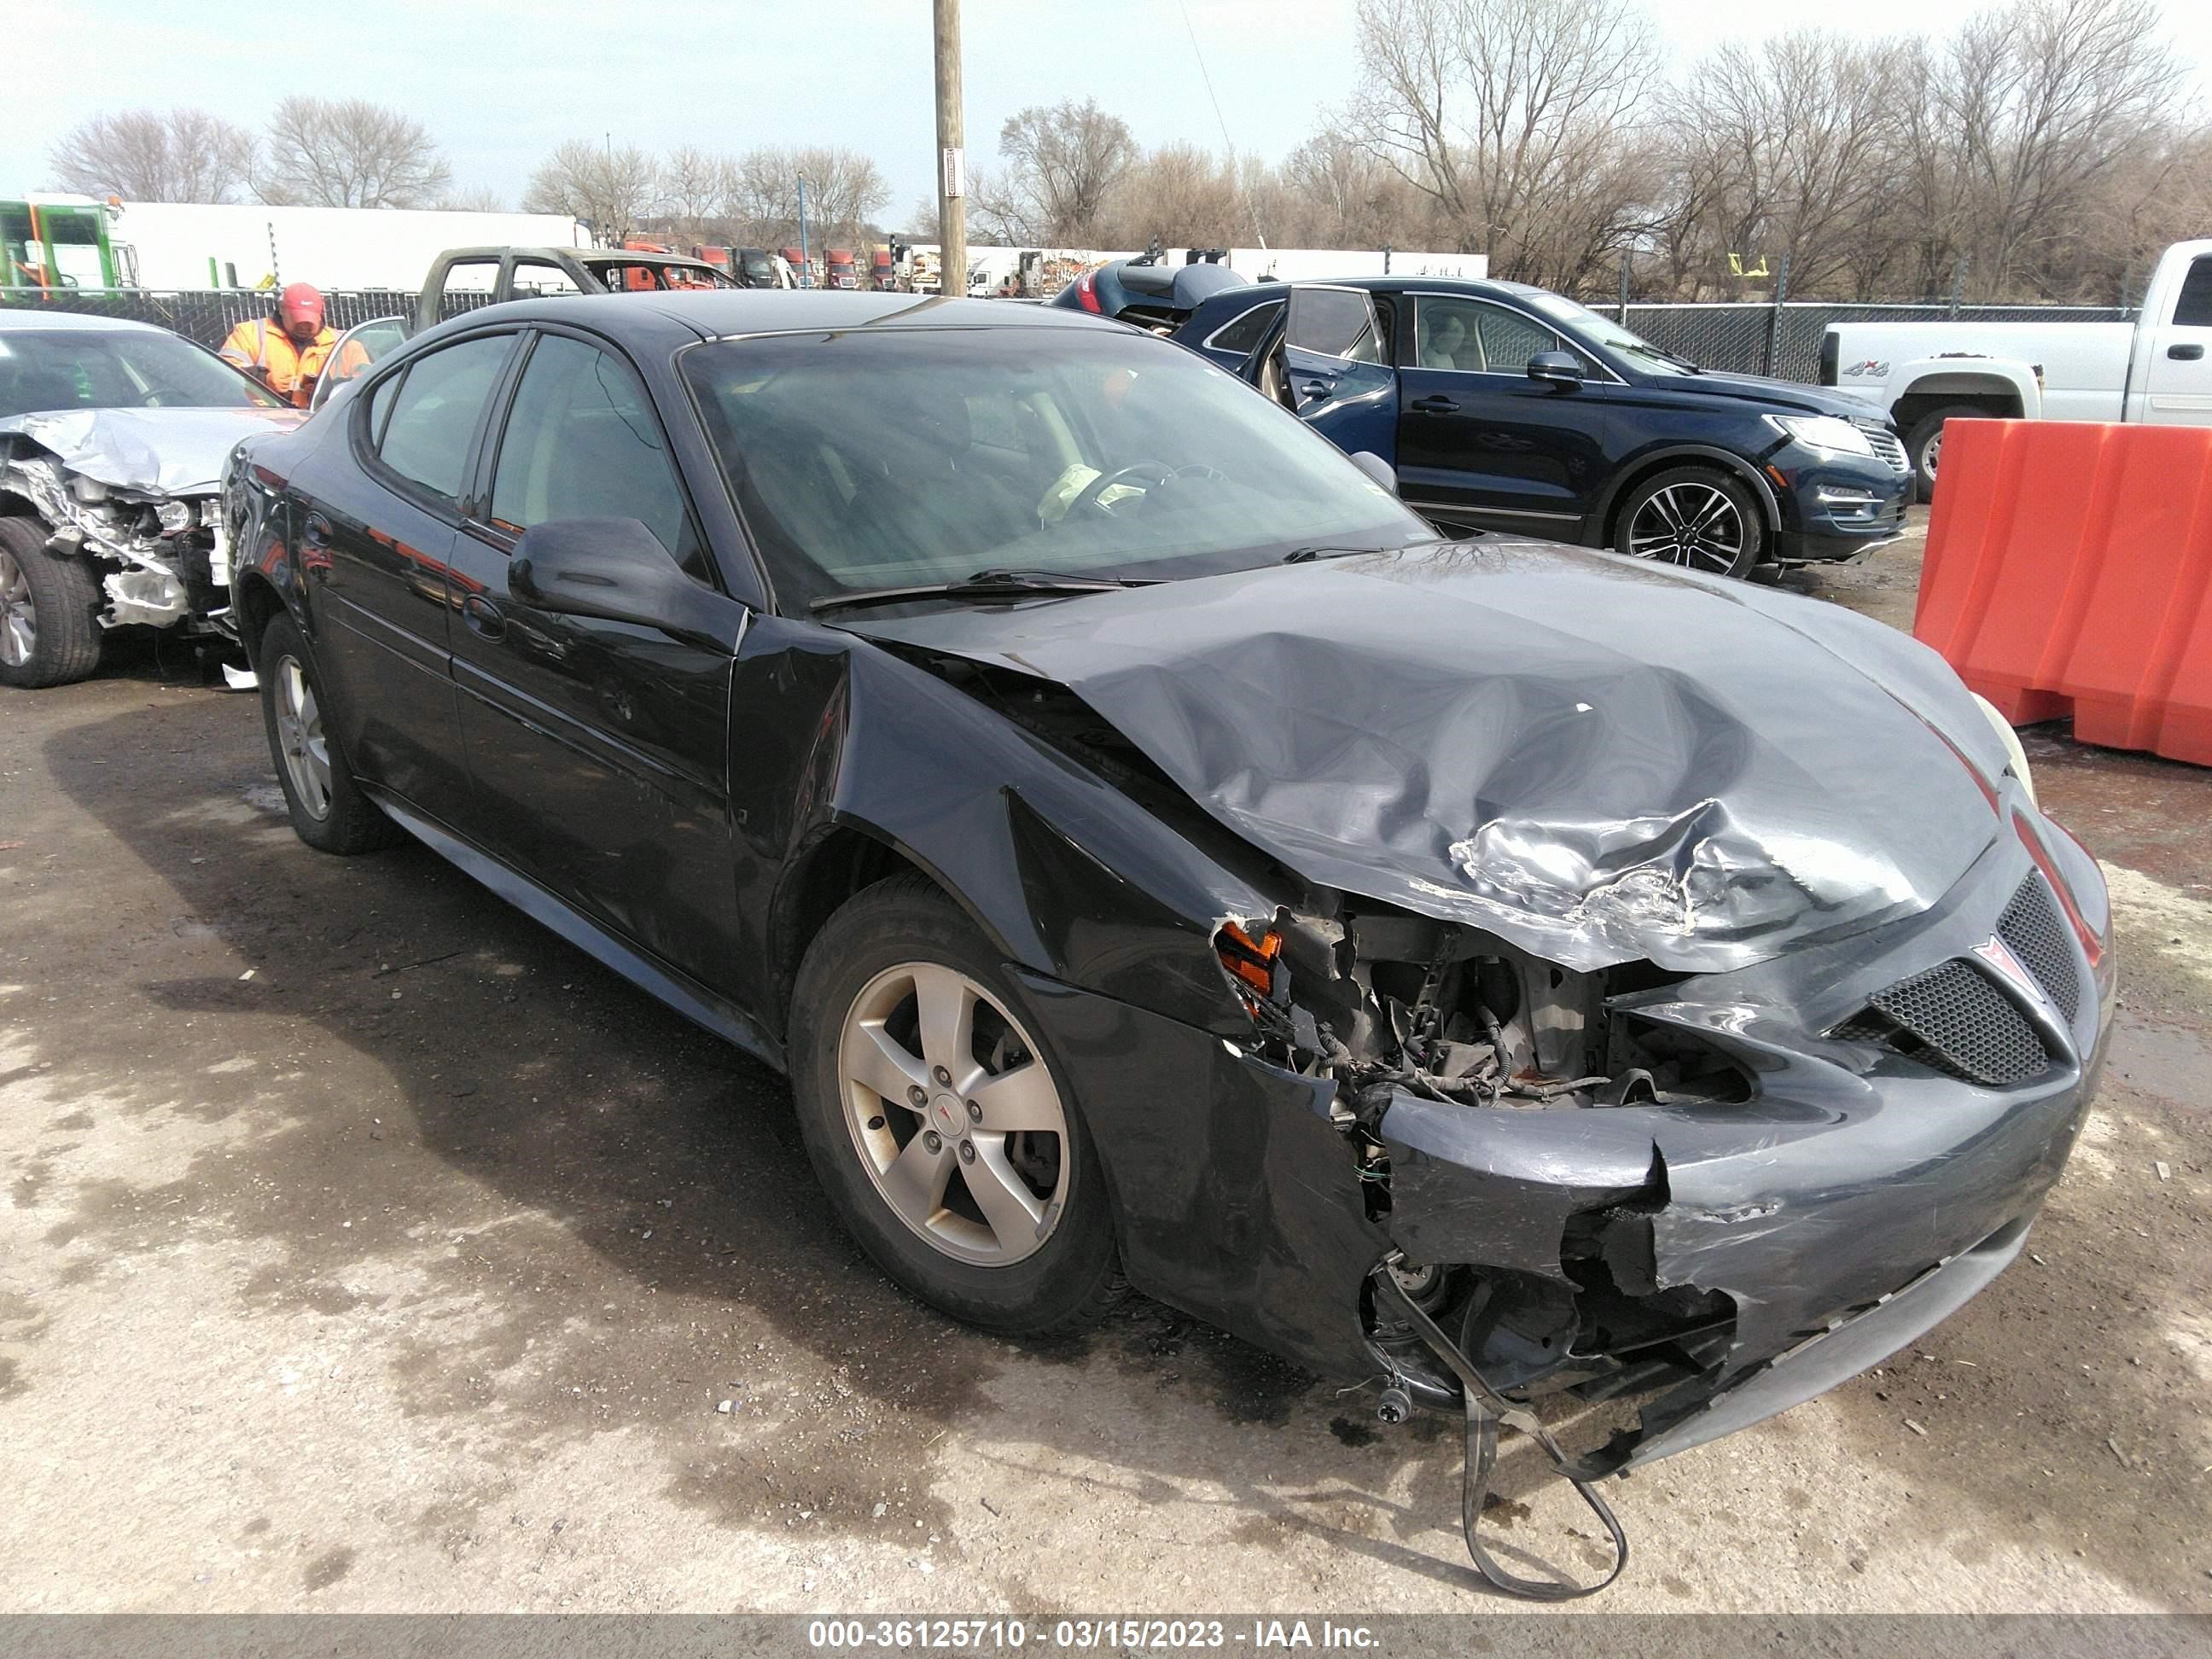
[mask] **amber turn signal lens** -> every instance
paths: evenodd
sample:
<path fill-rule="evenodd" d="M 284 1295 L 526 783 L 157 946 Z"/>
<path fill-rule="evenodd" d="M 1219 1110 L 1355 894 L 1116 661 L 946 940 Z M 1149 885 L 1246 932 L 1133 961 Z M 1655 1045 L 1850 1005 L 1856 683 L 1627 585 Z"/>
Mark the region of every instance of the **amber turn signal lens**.
<path fill-rule="evenodd" d="M 1271 930 L 1255 939 L 1235 922 L 1225 923 L 1215 937 L 1216 951 L 1224 969 L 1241 984 L 1261 996 L 1267 995 L 1273 988 L 1273 965 L 1281 950 L 1281 939 Z"/>

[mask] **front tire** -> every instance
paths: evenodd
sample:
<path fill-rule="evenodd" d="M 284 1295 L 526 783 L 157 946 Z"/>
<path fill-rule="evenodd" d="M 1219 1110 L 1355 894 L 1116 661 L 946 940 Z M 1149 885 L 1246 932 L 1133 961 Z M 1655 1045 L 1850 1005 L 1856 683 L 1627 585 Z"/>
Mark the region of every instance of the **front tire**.
<path fill-rule="evenodd" d="M 919 877 L 901 877 L 867 888 L 834 915 L 808 950 L 793 992 L 790 1055 L 799 1127 L 817 1177 L 843 1224 L 887 1274 L 928 1304 L 961 1320 L 1000 1334 L 1038 1336 L 1088 1325 L 1121 1295 L 1104 1174 L 1060 1067 L 1041 1040 L 1041 1027 L 988 943 L 948 897 Z"/>
<path fill-rule="evenodd" d="M 402 833 L 360 789 L 325 718 L 325 697 L 310 648 L 290 615 L 279 611 L 263 631 L 256 659 L 263 712 L 272 758 L 293 828 L 301 841 L 316 849 L 340 855 L 355 855 L 395 843 Z"/>
<path fill-rule="evenodd" d="M 1637 487 L 1622 507 L 1616 523 L 1614 550 L 1629 556 L 1674 564 L 1712 574 L 1744 578 L 1767 554 L 1768 530 L 1762 506 L 1752 490 L 1735 475 L 1711 467 L 1683 466 L 1660 472 Z"/>
<path fill-rule="evenodd" d="M 101 592 L 95 572 L 80 557 L 48 552 L 45 526 L 37 520 L 0 516 L 0 684 L 27 689 L 44 689 L 82 680 L 96 669 L 102 645 L 97 617 Z"/>

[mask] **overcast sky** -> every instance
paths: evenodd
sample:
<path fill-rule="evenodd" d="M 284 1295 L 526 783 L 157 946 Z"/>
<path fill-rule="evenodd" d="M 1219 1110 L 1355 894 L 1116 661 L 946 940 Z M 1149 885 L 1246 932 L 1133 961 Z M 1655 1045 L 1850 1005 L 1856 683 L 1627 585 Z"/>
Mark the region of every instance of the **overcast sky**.
<path fill-rule="evenodd" d="M 449 154 L 458 187 L 489 186 L 515 203 L 536 161 L 563 138 L 603 135 L 659 150 L 687 142 L 731 152 L 764 143 L 842 143 L 872 153 L 895 190 L 888 216 L 896 221 L 933 183 L 929 0 L 537 0 L 516 8 L 477 0 L 386 0 L 346 27 L 349 7 L 285 8 L 241 0 L 71 0 L 64 5 L 0 0 L 0 41 L 5 41 L 8 119 L 0 125 L 0 198 L 52 184 L 46 154 L 53 137 L 99 111 L 194 104 L 256 129 L 285 92 L 364 97 L 400 107 L 425 122 Z M 1000 122 L 1022 106 L 1093 95 L 1151 144 L 1178 139 L 1218 146 L 1220 132 L 1177 0 L 965 0 L 966 111 L 971 166 L 989 166 Z M 1352 0 L 1185 0 L 1232 138 L 1239 149 L 1278 160 L 1353 91 Z M 1869 33 L 1948 28 L 1976 8 L 1976 0 L 1856 0 L 1846 15 L 1757 0 L 1647 0 L 1672 54 L 1686 59 L 1730 37 L 1753 38 L 1808 20 Z M 2180 51 L 2199 65 L 2212 59 L 2212 4 L 2166 0 L 2167 24 Z"/>

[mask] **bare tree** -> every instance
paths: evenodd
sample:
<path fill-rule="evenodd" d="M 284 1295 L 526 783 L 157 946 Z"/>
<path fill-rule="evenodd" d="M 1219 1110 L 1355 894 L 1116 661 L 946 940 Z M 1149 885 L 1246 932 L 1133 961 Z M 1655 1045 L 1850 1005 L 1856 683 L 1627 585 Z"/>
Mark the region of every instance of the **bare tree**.
<path fill-rule="evenodd" d="M 676 228 L 696 232 L 720 213 L 731 191 L 732 163 L 726 158 L 686 144 L 671 152 L 660 161 L 657 187 L 661 206 Z"/>
<path fill-rule="evenodd" d="M 974 191 L 972 206 L 988 230 L 1008 234 L 1007 240 L 1070 246 L 1085 246 L 1098 240 L 1101 216 L 1114 186 L 1139 153 L 1127 124 L 1100 109 L 1093 99 L 1079 105 L 1071 100 L 1051 107 L 1030 106 L 1007 118 L 1001 129 L 998 148 L 1005 169 Z"/>
<path fill-rule="evenodd" d="M 1404 179 L 1346 127 L 1334 125 L 1324 128 L 1286 157 L 1279 173 L 1289 222 L 1278 227 L 1278 238 L 1289 245 L 1357 248 L 1407 244 L 1424 210 Z"/>
<path fill-rule="evenodd" d="M 908 210 L 904 221 L 906 238 L 912 241 L 933 244 L 940 241 L 939 204 L 933 194 L 921 196 Z"/>
<path fill-rule="evenodd" d="M 1499 273 L 1565 285 L 1637 232 L 1646 198 L 1657 189 L 1656 157 L 1640 133 L 1656 50 L 1648 18 L 1628 0 L 1361 0 L 1358 14 L 1363 85 L 1358 106 L 1372 116 L 1359 131 L 1374 153 L 1431 200 L 1463 250 L 1488 252 Z"/>
<path fill-rule="evenodd" d="M 130 201 L 218 204 L 235 200 L 247 185 L 254 161 L 255 143 L 250 133 L 199 109 L 180 108 L 164 112 L 137 111 L 92 117 L 72 130 L 53 146 L 49 159 L 60 182 L 69 189 L 95 196 L 116 196 Z"/>
<path fill-rule="evenodd" d="M 561 143 L 532 173 L 521 203 L 525 211 L 566 214 L 585 222 L 602 245 L 612 246 L 632 238 L 656 205 L 658 167 L 651 154 L 633 144 L 616 149 L 581 138 Z"/>
<path fill-rule="evenodd" d="M 1674 254 L 1702 253 L 1707 270 L 1717 270 L 1729 253 L 1776 265 L 1787 260 L 1792 290 L 1810 292 L 1844 276 L 1885 234 L 1884 220 L 1894 212 L 1896 190 L 1893 170 L 1903 61 L 1900 49 L 1887 43 L 1863 44 L 1833 33 L 1808 29 L 1771 39 L 1757 48 L 1729 41 L 1696 68 L 1694 103 L 1685 100 L 1673 124 L 1674 204 L 1658 216 L 1656 227 L 1675 238 Z"/>
<path fill-rule="evenodd" d="M 434 204 L 451 185 L 451 171 L 423 125 L 402 112 L 362 100 L 328 100 L 295 94 L 281 100 L 269 123 L 263 172 L 256 183 L 263 199 L 270 203 L 350 208 L 420 208 Z"/>
<path fill-rule="evenodd" d="M 2006 291 L 2039 255 L 2068 240 L 2098 186 L 2148 134 L 2159 131 L 2180 90 L 2185 68 L 2158 33 L 2161 15 L 2153 0 L 2019 0 L 1972 19 L 1951 44 L 1937 91 L 1960 166 L 1972 223 L 1968 251 L 1985 281 L 1996 291 Z"/>
<path fill-rule="evenodd" d="M 495 188 L 486 185 L 476 185 L 447 191 L 434 205 L 440 210 L 491 214 L 508 211 L 507 198 Z"/>
<path fill-rule="evenodd" d="M 841 147 L 766 148 L 746 153 L 731 169 L 730 191 L 723 204 L 724 214 L 758 245 L 780 246 L 798 244 L 799 179 L 804 178 L 810 251 L 830 246 L 854 246 L 867 240 L 873 219 L 889 202 L 891 191 L 872 159 Z"/>
<path fill-rule="evenodd" d="M 1093 222 L 1099 240 L 1109 246 L 1142 247 L 1156 237 L 1164 245 L 1212 246 L 1249 243 L 1253 232 L 1240 173 L 1228 160 L 1191 143 L 1167 145 L 1140 156 L 1122 170 Z"/>

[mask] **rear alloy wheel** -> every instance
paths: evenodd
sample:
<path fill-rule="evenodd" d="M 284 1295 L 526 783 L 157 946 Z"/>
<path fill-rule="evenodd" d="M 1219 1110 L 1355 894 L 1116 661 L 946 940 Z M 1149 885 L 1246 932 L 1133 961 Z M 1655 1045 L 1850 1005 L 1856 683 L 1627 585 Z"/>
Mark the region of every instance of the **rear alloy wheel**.
<path fill-rule="evenodd" d="M 1036 1334 L 1079 1328 L 1109 1307 L 1121 1292 L 1103 1173 L 1064 1080 L 1000 957 L 954 902 L 926 881 L 911 877 L 886 880 L 850 899 L 825 925 L 808 951 L 793 994 L 790 1052 L 799 1123 L 818 1178 L 847 1228 L 892 1279 L 948 1314 L 1002 1333 Z"/>
<path fill-rule="evenodd" d="M 1759 502 L 1742 483 L 1728 474 L 1704 467 L 1686 467 L 1660 473 L 1635 489 L 1620 515 L 1615 550 L 1631 556 L 1674 564 L 1708 574 L 1741 577 L 1759 562 L 1765 546 L 1765 525 Z"/>
<path fill-rule="evenodd" d="M 98 665 L 101 635 L 96 618 L 100 599 L 96 574 L 81 558 L 47 551 L 46 528 L 34 519 L 0 517 L 0 683 L 26 689 L 48 688 L 83 679 Z"/>

